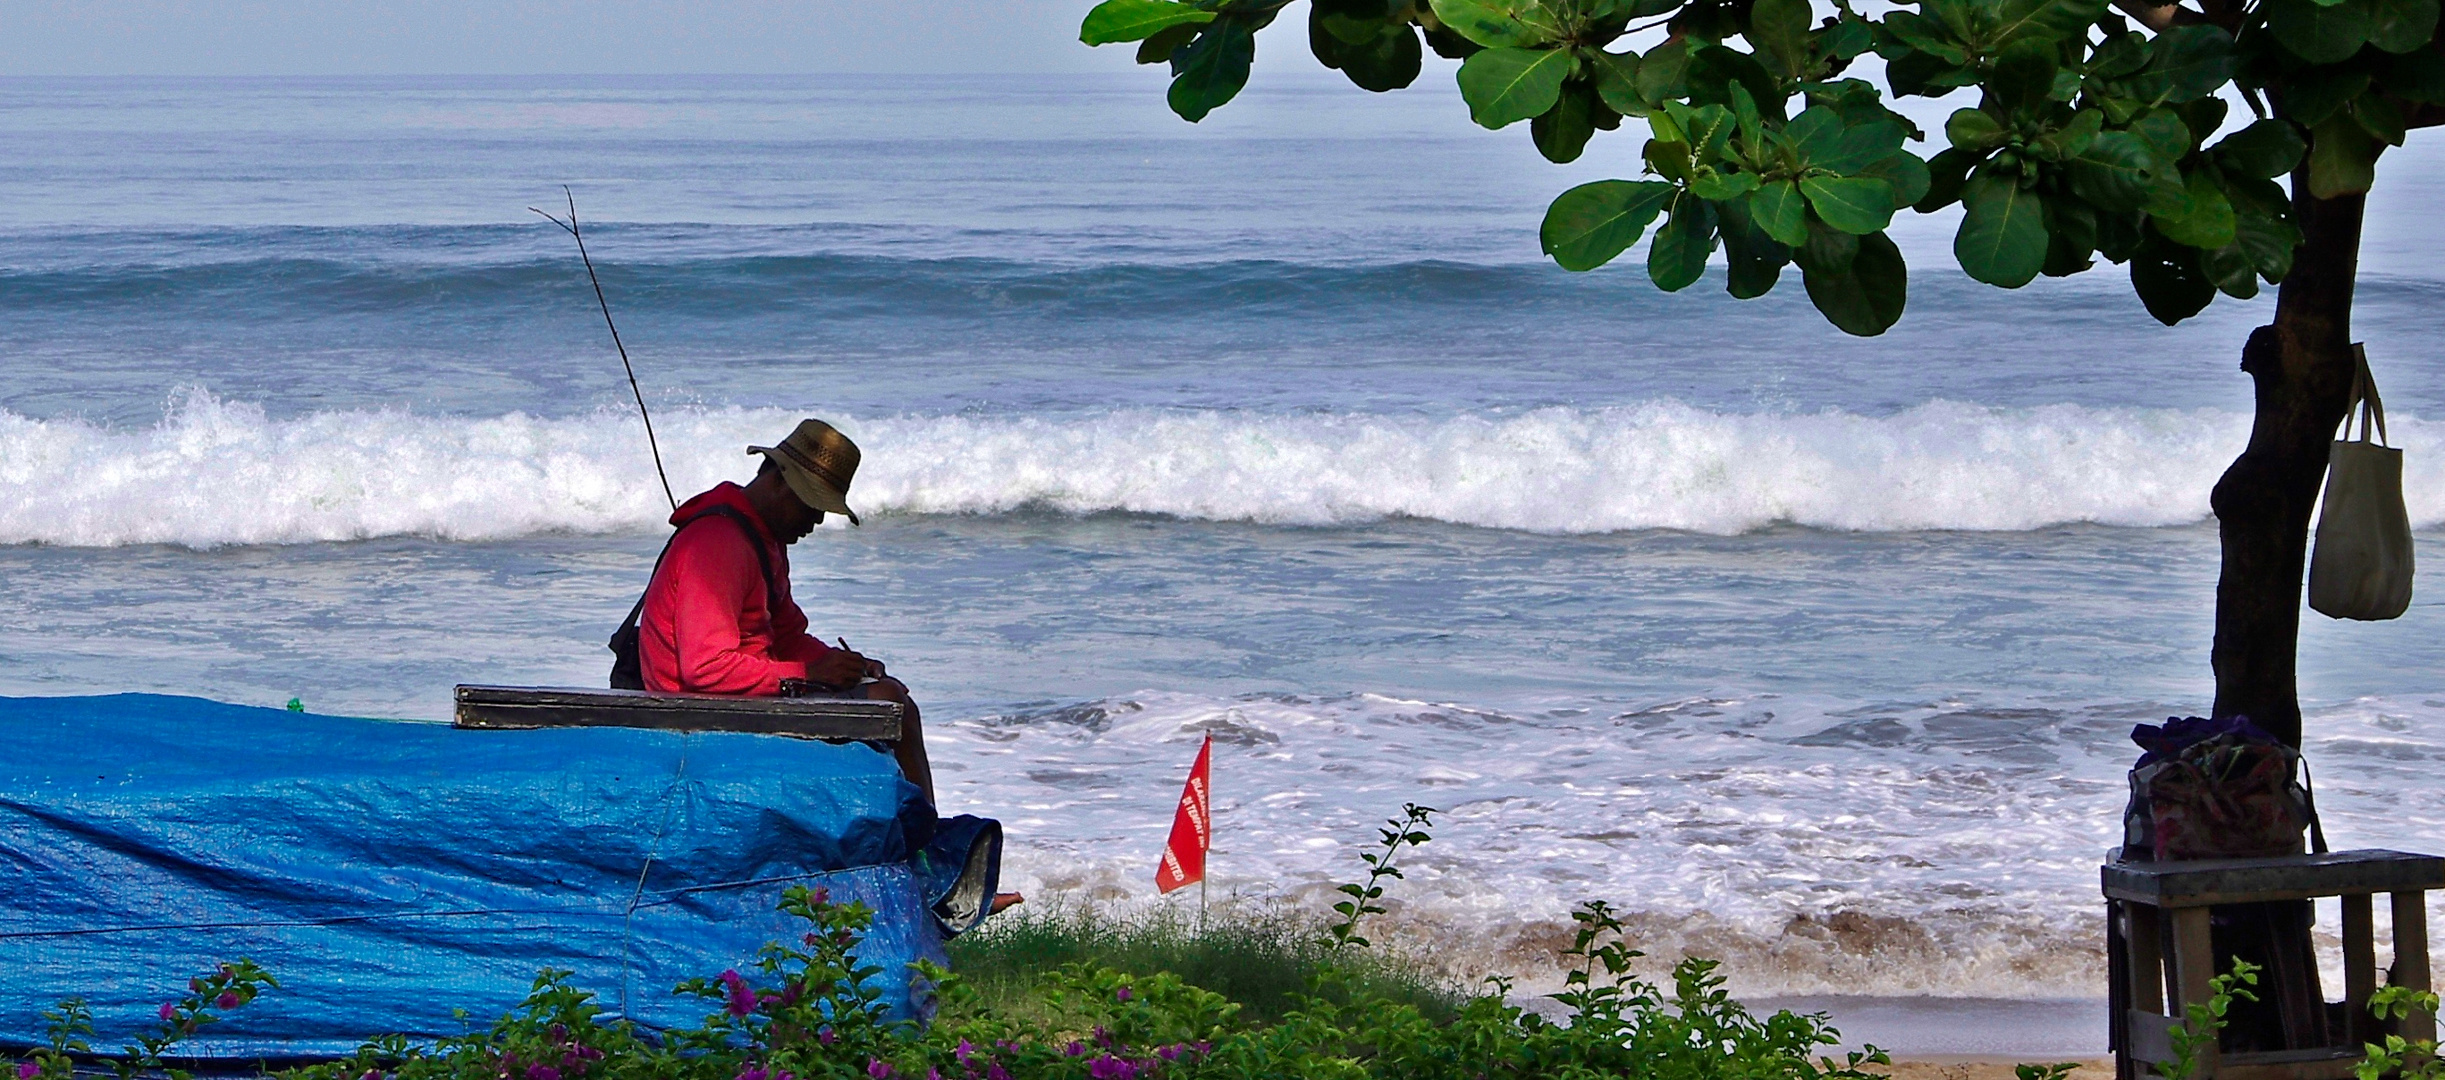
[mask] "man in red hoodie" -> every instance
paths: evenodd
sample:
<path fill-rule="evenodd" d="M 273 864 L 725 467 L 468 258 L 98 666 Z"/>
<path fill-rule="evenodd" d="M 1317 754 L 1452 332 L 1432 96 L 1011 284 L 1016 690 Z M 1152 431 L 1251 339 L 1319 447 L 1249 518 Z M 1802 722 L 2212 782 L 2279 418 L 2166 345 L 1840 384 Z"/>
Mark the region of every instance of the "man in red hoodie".
<path fill-rule="evenodd" d="M 903 734 L 894 751 L 904 774 L 932 803 L 934 793 L 918 710 L 904 684 L 888 676 L 881 663 L 809 635 L 807 618 L 791 596 L 786 548 L 807 535 L 830 511 L 858 521 L 844 499 L 861 455 L 850 439 L 822 421 L 809 418 L 777 446 L 748 448 L 766 459 L 749 484 L 722 483 L 679 506 L 670 519 L 677 528 L 643 596 L 637 620 L 637 651 L 645 690 L 767 696 L 798 690 L 797 682 L 903 704 Z"/>

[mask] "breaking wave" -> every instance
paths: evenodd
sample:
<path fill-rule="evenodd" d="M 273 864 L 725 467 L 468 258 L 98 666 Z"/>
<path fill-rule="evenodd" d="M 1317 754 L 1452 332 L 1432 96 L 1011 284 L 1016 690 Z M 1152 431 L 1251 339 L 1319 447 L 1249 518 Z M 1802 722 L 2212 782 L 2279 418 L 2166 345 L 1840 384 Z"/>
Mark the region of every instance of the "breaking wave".
<path fill-rule="evenodd" d="M 2204 520 L 2211 484 L 2246 439 L 2249 417 L 2226 411 L 2059 406 L 2004 408 L 1938 401 L 1882 417 L 1843 412 L 1719 413 L 1665 401 L 1630 406 L 1433 417 L 1395 414 L 1126 410 L 1080 415 L 835 417 L 867 450 L 852 503 L 883 515 L 1129 512 L 1289 526 L 1345 525 L 1397 517 L 1558 534 L 1665 528 L 1728 535 L 1783 523 L 1842 531 L 2024 530 L 2077 521 L 2144 528 Z M 0 542 L 90 546 L 160 543 L 194 546 L 340 541 L 406 534 L 479 541 L 540 533 L 650 531 L 667 513 L 635 418 L 615 411 L 551 418 L 516 413 L 482 418 L 419 415 L 409 410 L 331 411 L 275 420 L 257 406 L 188 391 L 148 430 L 0 412 Z M 779 409 L 700 408 L 665 411 L 658 425 L 673 484 L 682 495 L 749 471 L 742 447 L 781 435 L 801 414 Z M 2405 484 L 2414 523 L 2445 522 L 2445 427 L 2401 417 L 2393 427 L 2412 467 Z"/>

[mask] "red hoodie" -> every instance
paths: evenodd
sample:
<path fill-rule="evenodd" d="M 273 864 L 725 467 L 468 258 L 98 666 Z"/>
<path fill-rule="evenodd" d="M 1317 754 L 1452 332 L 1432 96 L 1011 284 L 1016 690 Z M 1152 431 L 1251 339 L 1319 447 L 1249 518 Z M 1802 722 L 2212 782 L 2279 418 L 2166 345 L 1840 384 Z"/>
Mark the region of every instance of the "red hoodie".
<path fill-rule="evenodd" d="M 645 686 L 650 690 L 765 696 L 777 695 L 782 678 L 806 678 L 807 664 L 830 649 L 807 634 L 807 618 L 791 598 L 786 547 L 774 540 L 738 485 L 726 481 L 680 505 L 671 518 L 675 525 L 718 505 L 734 508 L 755 525 L 755 543 L 763 544 L 770 556 L 779 611 L 769 611 L 766 584 L 755 552 L 739 523 L 717 514 L 707 514 L 678 531 L 647 588 L 639 624 L 639 651 Z"/>

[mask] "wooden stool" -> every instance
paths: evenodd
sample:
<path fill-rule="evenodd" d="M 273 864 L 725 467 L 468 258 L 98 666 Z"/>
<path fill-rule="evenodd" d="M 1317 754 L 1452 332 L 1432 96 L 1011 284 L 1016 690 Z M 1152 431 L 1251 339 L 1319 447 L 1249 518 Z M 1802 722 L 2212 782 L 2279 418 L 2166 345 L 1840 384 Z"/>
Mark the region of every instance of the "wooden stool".
<path fill-rule="evenodd" d="M 2372 897 L 2381 892 L 2391 894 L 2396 984 L 2423 991 L 2430 988 L 2424 892 L 2445 886 L 2445 858 L 2380 849 L 2265 858 L 2146 862 L 2109 861 L 2101 869 L 2104 896 L 2127 941 L 2129 1005 L 2116 1055 L 2120 1077 L 2146 1076 L 2146 1065 L 2171 1060 L 2170 1030 L 2185 1017 L 2188 1005 L 2207 1002 L 2216 972 L 2210 942 L 2210 906 L 2341 896 L 2347 1030 L 2342 1043 L 2319 1049 L 2219 1055 L 2212 1044 L 2202 1054 L 2196 1080 L 2341 1080 L 2352 1076 L 2364 1042 L 2377 1040 L 2365 1006 L 2376 987 Z M 2435 1038 L 2435 1016 L 2416 1012 L 2401 1022 L 2401 1034 L 2412 1039 Z M 2169 950 L 2161 939 L 2160 918 L 2173 928 Z M 2175 999 L 2168 1009 L 2165 992 L 2170 981 Z"/>

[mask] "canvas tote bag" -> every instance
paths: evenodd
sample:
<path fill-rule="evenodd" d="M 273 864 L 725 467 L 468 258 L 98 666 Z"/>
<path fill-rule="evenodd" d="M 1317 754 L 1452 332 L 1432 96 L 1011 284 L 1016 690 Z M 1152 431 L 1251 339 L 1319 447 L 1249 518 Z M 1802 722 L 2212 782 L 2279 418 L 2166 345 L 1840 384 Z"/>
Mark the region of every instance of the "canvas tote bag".
<path fill-rule="evenodd" d="M 2313 610 L 2337 619 L 2384 620 L 2403 615 L 2411 598 L 2414 570 L 2413 543 L 2402 493 L 2402 451 L 2387 445 L 2382 405 L 2361 345 L 2354 345 L 2357 373 L 2340 440 L 2331 444 L 2329 469 L 2308 577 L 2308 601 Z M 2351 438 L 2354 417 L 2359 421 L 2359 438 Z"/>

